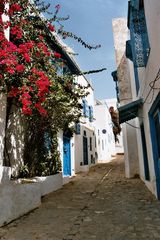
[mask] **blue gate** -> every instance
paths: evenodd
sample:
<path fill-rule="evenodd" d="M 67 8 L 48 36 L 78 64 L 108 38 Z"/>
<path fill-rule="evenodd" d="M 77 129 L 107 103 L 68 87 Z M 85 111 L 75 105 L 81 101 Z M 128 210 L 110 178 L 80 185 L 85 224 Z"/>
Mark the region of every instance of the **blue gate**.
<path fill-rule="evenodd" d="M 63 175 L 66 176 L 71 176 L 71 153 L 70 142 L 70 138 L 69 138 L 65 136 L 63 136 Z"/>

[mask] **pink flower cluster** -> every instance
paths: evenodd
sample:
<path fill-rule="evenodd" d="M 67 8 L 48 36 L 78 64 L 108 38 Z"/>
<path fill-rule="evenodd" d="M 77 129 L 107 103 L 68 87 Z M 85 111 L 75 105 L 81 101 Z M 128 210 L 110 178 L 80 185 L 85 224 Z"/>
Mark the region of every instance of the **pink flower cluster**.
<path fill-rule="evenodd" d="M 46 101 L 46 97 L 48 96 L 51 84 L 51 82 L 45 70 L 44 72 L 38 64 L 39 58 L 47 62 L 52 55 L 55 58 L 61 58 L 61 54 L 57 52 L 51 53 L 51 52 L 45 43 L 44 37 L 39 34 L 38 40 L 24 40 L 25 35 L 23 27 L 30 23 L 23 19 L 16 26 L 9 21 L 3 22 L 1 16 L 3 12 L 4 6 L 3 7 L 0 2 L 0 69 L 0 82 L 7 86 L 8 92 L 8 97 L 16 98 L 21 106 L 22 113 L 26 115 L 32 115 L 34 111 L 38 111 L 41 115 L 46 116 L 47 112 L 44 107 Z M 19 12 L 23 11 L 23 7 L 18 4 L 19 3 L 10 4 L 10 7 L 8 11 L 8 15 L 14 19 L 14 14 L 18 14 L 19 17 Z M 10 31 L 11 41 L 7 40 L 4 35 L 3 29 L 8 29 L 6 28 L 10 27 Z M 48 22 L 48 29 L 51 31 L 55 31 L 55 26 Z M 57 5 L 56 8 L 58 11 L 61 5 Z M 10 0 L 5 0 L 3 1 L 7 2 Z"/>

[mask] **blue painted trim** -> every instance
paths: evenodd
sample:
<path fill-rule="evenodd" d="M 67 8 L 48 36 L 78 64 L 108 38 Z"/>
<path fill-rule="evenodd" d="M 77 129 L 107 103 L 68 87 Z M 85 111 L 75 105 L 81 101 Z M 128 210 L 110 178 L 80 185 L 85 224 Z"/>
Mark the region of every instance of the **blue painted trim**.
<path fill-rule="evenodd" d="M 89 106 L 89 121 L 92 122 L 93 122 L 93 106 Z"/>
<path fill-rule="evenodd" d="M 150 173 L 149 169 L 148 156 L 147 151 L 146 140 L 144 128 L 144 124 L 143 123 L 140 125 L 141 133 L 142 144 L 143 156 L 144 166 L 145 180 L 150 181 Z"/>
<path fill-rule="evenodd" d="M 80 123 L 76 123 L 75 126 L 75 133 L 76 135 L 80 135 L 81 133 L 81 127 Z"/>
<path fill-rule="evenodd" d="M 139 10 L 140 3 L 139 0 L 131 0 L 131 6 L 137 10 Z"/>
<path fill-rule="evenodd" d="M 134 70 L 135 80 L 136 90 L 137 96 L 139 91 L 140 86 L 139 81 L 138 70 L 136 66 L 134 64 Z"/>
<path fill-rule="evenodd" d="M 154 165 L 156 178 L 157 196 L 157 197 L 160 201 L 160 168 L 158 164 L 158 155 L 157 142 L 155 136 L 156 136 L 156 132 L 155 127 L 153 115 L 160 106 L 160 94 L 159 94 L 151 107 L 149 113 L 148 112 L 149 117 L 150 129 L 151 134 L 152 150 L 153 157 L 154 161 Z"/>
<path fill-rule="evenodd" d="M 86 99 L 83 99 L 82 102 L 83 109 L 83 113 L 84 117 L 89 117 L 89 110 L 88 103 Z"/>
<path fill-rule="evenodd" d="M 130 60 L 133 60 L 134 69 L 135 81 L 136 88 L 137 94 L 138 96 L 138 93 L 140 85 L 138 73 L 138 68 L 141 67 L 146 67 L 148 60 L 150 52 L 150 45 L 148 35 L 147 25 L 146 22 L 144 5 L 142 1 L 136 0 L 130 0 L 128 6 L 128 21 L 127 25 L 130 30 L 130 34 L 131 40 L 127 42 L 126 54 Z"/>

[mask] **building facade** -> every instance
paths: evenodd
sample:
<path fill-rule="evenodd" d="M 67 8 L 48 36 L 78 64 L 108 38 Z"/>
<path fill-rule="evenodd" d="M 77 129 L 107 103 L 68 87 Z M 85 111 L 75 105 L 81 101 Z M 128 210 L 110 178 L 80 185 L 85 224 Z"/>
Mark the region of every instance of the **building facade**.
<path fill-rule="evenodd" d="M 159 66 L 160 58 L 159 54 L 160 44 L 160 35 L 158 27 L 160 7 L 160 2 L 156 0 L 151 1 L 147 0 L 132 0 L 128 2 L 128 20 L 126 24 L 123 24 L 123 30 L 121 34 L 126 33 L 122 43 L 118 43 L 116 50 L 117 52 L 122 50 L 123 54 L 121 58 L 121 64 L 117 60 L 117 75 L 120 91 L 120 100 L 121 106 L 119 109 L 120 122 L 127 126 L 127 128 L 132 128 L 131 134 L 132 140 L 131 142 L 127 137 L 129 133 L 125 126 L 125 148 L 128 154 L 132 150 L 134 158 L 136 153 L 138 154 L 138 162 L 131 161 L 129 155 L 127 161 L 128 171 L 136 173 L 137 172 L 150 190 L 155 194 L 158 199 L 160 199 L 160 170 L 159 166 L 160 154 L 160 79 L 160 64 Z M 119 80 L 123 78 L 123 83 Z M 123 100 L 124 94 L 126 92 L 125 98 Z M 127 91 L 124 90 L 128 87 Z"/>
<path fill-rule="evenodd" d="M 115 142 L 113 133 L 112 128 L 113 128 L 113 124 L 111 118 L 110 111 L 109 113 L 109 108 L 105 100 L 96 100 L 95 103 L 95 118 L 96 136 L 97 156 L 97 162 L 99 163 L 103 163 L 111 161 L 113 156 L 115 156 L 116 152 L 115 147 Z"/>

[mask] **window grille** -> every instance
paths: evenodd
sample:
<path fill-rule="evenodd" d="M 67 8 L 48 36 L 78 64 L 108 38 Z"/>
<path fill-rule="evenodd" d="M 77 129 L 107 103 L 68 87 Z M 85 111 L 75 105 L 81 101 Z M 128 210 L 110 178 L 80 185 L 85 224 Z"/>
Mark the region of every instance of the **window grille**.
<path fill-rule="evenodd" d="M 138 4 L 137 0 L 135 1 L 132 0 L 130 6 L 130 23 L 129 25 L 131 37 L 131 41 L 133 58 L 134 63 L 136 67 L 145 67 L 147 63 L 150 50 L 150 47 L 148 37 L 146 22 L 145 17 L 144 6 L 142 5 L 143 6 L 137 5 L 140 7 L 138 8 L 136 4 Z"/>

